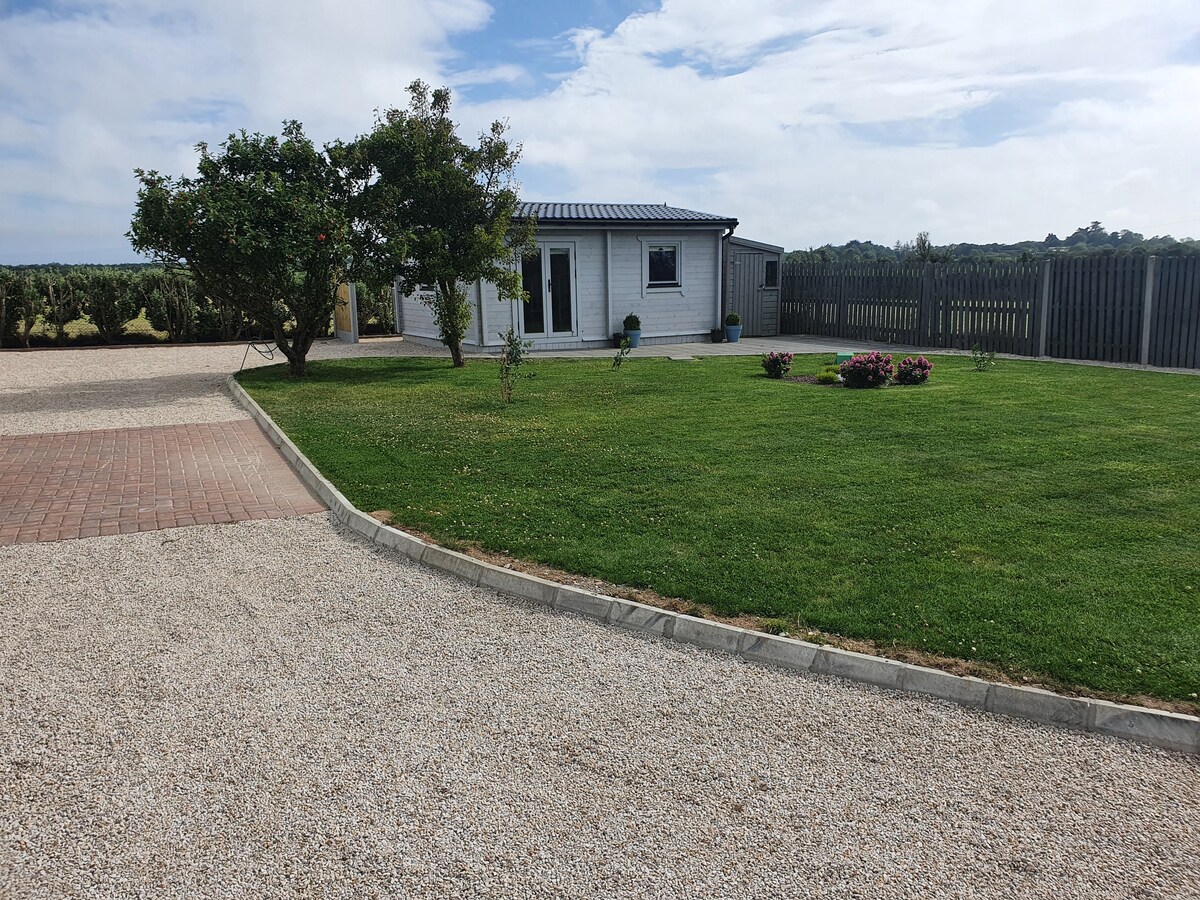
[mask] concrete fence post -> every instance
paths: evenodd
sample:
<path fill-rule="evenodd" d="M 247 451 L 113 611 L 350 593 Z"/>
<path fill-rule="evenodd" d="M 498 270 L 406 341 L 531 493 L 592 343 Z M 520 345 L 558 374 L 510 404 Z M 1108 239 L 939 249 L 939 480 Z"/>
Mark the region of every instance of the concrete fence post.
<path fill-rule="evenodd" d="M 931 338 L 933 330 L 931 323 L 932 317 L 931 303 L 932 293 L 932 264 L 927 262 L 923 266 L 919 281 L 917 293 L 917 329 L 916 340 L 911 342 L 920 345 L 934 343 Z"/>
<path fill-rule="evenodd" d="M 1039 303 L 1038 343 L 1037 356 L 1046 357 L 1050 300 L 1050 289 L 1052 260 L 1048 259 L 1042 262 L 1039 275 L 1039 289 L 1038 293 Z"/>
<path fill-rule="evenodd" d="M 1149 365 L 1150 357 L 1151 328 L 1156 282 L 1157 257 L 1151 256 L 1147 258 L 1145 280 L 1140 351 L 1139 361 L 1141 365 Z"/>

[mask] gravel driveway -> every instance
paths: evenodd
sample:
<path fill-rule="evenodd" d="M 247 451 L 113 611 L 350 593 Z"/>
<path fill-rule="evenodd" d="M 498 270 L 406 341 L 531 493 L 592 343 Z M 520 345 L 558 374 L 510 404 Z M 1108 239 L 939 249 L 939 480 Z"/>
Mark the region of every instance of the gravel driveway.
<path fill-rule="evenodd" d="M 371 546 L 319 515 L 0 548 L 0 896 L 864 897 L 1200 898 L 1200 760 L 1110 739 L 1074 734 L 835 680 L 771 672 L 728 657 L 618 631 L 473 588 Z M 0 354 L 0 427 L 34 431 L 241 417 L 218 385 L 242 354 L 229 348 Z M 92 403 L 60 397 L 73 380 L 93 386 Z M 136 397 L 137 413 L 120 406 L 120 396 Z"/>

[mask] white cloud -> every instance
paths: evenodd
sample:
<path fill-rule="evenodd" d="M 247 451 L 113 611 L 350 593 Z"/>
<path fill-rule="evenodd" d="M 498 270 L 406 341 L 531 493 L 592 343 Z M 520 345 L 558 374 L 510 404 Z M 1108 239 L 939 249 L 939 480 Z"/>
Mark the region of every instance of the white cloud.
<path fill-rule="evenodd" d="M 459 35 L 486 27 L 493 12 L 483 0 L 193 0 L 164 4 L 159 0 L 49 0 L 51 10 L 0 15 L 0 261 L 129 258 L 123 239 L 135 190 L 134 165 L 180 173 L 194 166 L 193 144 L 242 128 L 275 131 L 283 118 L 299 118 L 316 140 L 353 136 L 368 127 L 373 109 L 405 102 L 404 87 L 416 77 L 465 89 L 482 84 L 493 101 L 455 106 L 468 134 L 495 118 L 507 119 L 525 151 L 521 176 L 530 199 L 662 201 L 738 216 L 745 235 L 797 247 L 862 237 L 888 242 L 928 229 L 940 241 L 1010 240 L 1069 230 L 1094 218 L 1144 232 L 1200 233 L 1200 186 L 1192 176 L 1200 147 L 1200 64 L 1182 50 L 1200 31 L 1194 0 L 1161 0 L 1151 13 L 1120 0 L 1082 2 L 891 0 L 668 0 L 656 11 L 632 15 L 610 32 L 582 26 L 558 37 L 557 54 L 530 28 L 527 43 L 500 39 L 478 64 L 454 50 Z M 551 90 L 529 98 L 538 60 L 568 70 Z"/>
<path fill-rule="evenodd" d="M 508 64 L 483 68 L 471 69 L 455 72 L 445 80 L 451 88 L 456 88 L 473 85 L 520 82 L 529 79 L 529 74 L 522 66 Z"/>
<path fill-rule="evenodd" d="M 370 126 L 372 109 L 405 102 L 405 86 L 416 76 L 437 82 L 452 54 L 450 40 L 456 32 L 483 27 L 491 10 L 482 0 L 254 0 L 204 0 L 167 4 L 145 0 L 102 0 L 82 6 L 63 2 L 0 19 L 0 262 L 130 258 L 124 239 L 136 187 L 132 172 L 135 165 L 179 174 L 194 169 L 193 145 L 202 140 L 216 142 L 237 128 L 277 132 L 283 119 L 299 118 L 316 140 L 353 136 Z"/>
<path fill-rule="evenodd" d="M 1124 218 L 1107 224 L 1149 231 L 1196 214 L 1200 189 L 1188 172 L 1200 146 L 1200 118 L 1193 114 L 1200 66 L 1165 63 L 1200 27 L 1191 2 L 1158 3 L 1153 15 L 1122 2 L 1062 3 L 827 2 L 668 0 L 660 11 L 631 17 L 609 35 L 570 35 L 581 56 L 581 66 L 548 94 L 524 102 L 496 101 L 478 112 L 509 117 L 515 136 L 525 137 L 526 186 L 536 190 L 539 172 L 551 173 L 579 199 L 660 199 L 739 216 L 746 234 L 795 246 L 866 237 L 889 242 L 925 229 L 943 241 L 989 241 L 1039 237 L 1120 210 Z"/>

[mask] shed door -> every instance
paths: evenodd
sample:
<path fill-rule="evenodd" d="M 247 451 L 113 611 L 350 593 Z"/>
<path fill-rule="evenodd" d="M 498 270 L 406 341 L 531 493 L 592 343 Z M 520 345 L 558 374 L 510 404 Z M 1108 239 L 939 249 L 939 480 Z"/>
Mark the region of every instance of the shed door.
<path fill-rule="evenodd" d="M 779 287 L 779 262 L 776 254 L 765 254 L 759 251 L 735 251 L 732 256 L 731 289 L 730 308 L 741 316 L 744 336 L 773 336 L 778 334 Z"/>
<path fill-rule="evenodd" d="M 760 286 L 763 279 L 763 253 L 739 251 L 733 254 L 732 288 L 731 309 L 741 316 L 744 336 L 762 335 Z"/>

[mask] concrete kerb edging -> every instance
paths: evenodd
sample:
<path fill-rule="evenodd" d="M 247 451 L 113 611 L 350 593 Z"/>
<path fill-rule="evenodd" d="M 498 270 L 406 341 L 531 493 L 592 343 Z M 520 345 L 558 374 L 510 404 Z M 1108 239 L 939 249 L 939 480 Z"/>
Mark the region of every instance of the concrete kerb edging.
<path fill-rule="evenodd" d="M 1200 754 L 1200 717 L 1086 698 L 1071 697 L 1039 689 L 986 681 L 860 653 L 744 629 L 558 583 L 494 565 L 421 540 L 382 523 L 358 510 L 323 476 L 231 375 L 226 383 L 233 398 L 246 409 L 311 490 L 326 503 L 339 521 L 359 534 L 410 559 L 455 576 L 467 582 L 613 626 L 738 656 L 750 662 L 801 672 L 829 675 L 855 682 L 924 695 L 997 714 L 1075 730 L 1102 734 L 1185 753 Z"/>

